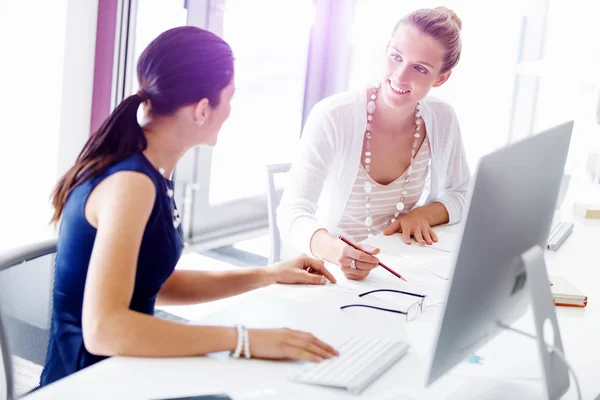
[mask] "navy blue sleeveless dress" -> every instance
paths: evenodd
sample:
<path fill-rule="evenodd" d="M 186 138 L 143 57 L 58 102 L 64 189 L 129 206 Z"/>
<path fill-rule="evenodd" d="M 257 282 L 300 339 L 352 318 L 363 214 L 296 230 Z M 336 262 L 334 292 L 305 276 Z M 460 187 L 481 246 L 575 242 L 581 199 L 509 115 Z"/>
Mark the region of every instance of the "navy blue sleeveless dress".
<path fill-rule="evenodd" d="M 173 190 L 173 183 L 161 175 L 141 152 L 136 152 L 126 159 L 111 166 L 98 176 L 75 188 L 68 197 L 63 212 L 59 233 L 55 266 L 55 277 L 51 326 L 47 357 L 40 381 L 40 386 L 44 386 L 106 358 L 89 353 L 84 346 L 82 331 L 82 310 L 84 290 L 88 268 L 97 230 L 87 222 L 84 213 L 84 208 L 89 195 L 100 182 L 110 175 L 120 171 L 135 171 L 147 175 L 154 183 L 156 190 L 156 199 L 148 222 L 144 232 L 139 255 L 134 289 L 129 309 L 153 316 L 156 297 L 163 284 L 172 273 L 181 255 L 183 246 L 181 227 L 175 228 L 173 218 L 174 200 L 166 194 L 168 189 Z"/>

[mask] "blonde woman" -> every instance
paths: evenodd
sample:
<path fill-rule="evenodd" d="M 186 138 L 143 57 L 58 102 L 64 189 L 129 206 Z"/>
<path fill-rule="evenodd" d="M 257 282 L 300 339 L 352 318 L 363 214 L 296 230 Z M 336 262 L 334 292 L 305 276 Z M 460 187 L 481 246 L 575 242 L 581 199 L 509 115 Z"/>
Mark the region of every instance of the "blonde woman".
<path fill-rule="evenodd" d="M 432 226 L 458 222 L 463 214 L 470 175 L 456 115 L 450 105 L 428 96 L 430 90 L 447 82 L 459 60 L 461 51 L 461 22 L 454 12 L 443 7 L 433 9 L 421 9 L 408 14 L 398 22 L 386 47 L 383 74 L 376 85 L 331 96 L 315 105 L 305 125 L 298 154 L 292 166 L 289 179 L 278 212 L 278 224 L 284 239 L 300 250 L 341 266 L 345 276 L 351 279 L 364 279 L 376 265 L 378 249 L 364 247 L 362 251 L 354 249 L 337 238 L 342 234 L 355 243 L 375 234 L 401 232 L 405 241 L 410 245 L 412 236 L 419 244 L 431 244 L 438 241 Z"/>

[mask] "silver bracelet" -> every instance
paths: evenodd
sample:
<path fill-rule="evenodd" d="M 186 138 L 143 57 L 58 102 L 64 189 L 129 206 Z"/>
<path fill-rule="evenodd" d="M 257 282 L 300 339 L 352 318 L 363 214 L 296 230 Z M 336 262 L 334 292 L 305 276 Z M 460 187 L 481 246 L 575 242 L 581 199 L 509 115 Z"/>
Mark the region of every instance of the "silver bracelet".
<path fill-rule="evenodd" d="M 246 359 L 250 359 L 251 358 L 250 347 L 249 336 L 248 331 L 244 326 L 243 330 L 244 334 L 244 356 Z"/>
<path fill-rule="evenodd" d="M 239 358 L 244 347 L 244 339 L 245 335 L 244 334 L 245 328 L 241 325 L 236 325 L 237 333 L 237 344 L 234 353 L 230 356 L 234 358 Z"/>

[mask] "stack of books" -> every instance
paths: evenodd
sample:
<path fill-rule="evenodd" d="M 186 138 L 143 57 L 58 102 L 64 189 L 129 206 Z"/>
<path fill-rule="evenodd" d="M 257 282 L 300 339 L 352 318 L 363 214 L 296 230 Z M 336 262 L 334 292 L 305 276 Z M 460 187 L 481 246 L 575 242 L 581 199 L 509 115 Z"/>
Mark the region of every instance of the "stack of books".
<path fill-rule="evenodd" d="M 550 275 L 551 290 L 555 305 L 560 306 L 564 306 L 585 307 L 587 304 L 587 296 L 580 291 L 570 282 L 565 277 L 554 275 Z"/>

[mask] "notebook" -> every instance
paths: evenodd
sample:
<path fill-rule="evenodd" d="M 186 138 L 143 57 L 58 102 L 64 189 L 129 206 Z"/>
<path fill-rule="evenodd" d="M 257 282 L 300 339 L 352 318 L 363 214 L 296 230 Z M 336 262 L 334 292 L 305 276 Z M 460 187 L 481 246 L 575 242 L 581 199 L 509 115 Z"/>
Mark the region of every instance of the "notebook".
<path fill-rule="evenodd" d="M 551 290 L 554 302 L 556 306 L 566 306 L 585 307 L 587 304 L 587 297 L 565 278 L 561 276 L 554 275 L 550 275 Z"/>

